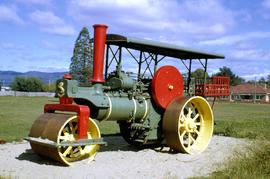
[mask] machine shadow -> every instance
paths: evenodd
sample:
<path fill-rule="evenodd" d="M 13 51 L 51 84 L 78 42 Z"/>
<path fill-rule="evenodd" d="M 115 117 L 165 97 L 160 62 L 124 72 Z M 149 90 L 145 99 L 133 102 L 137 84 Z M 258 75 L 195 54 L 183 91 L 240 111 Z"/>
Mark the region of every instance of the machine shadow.
<path fill-rule="evenodd" d="M 102 136 L 104 140 L 105 141 L 106 141 L 108 145 L 106 146 L 102 146 L 99 151 L 100 152 L 118 151 L 131 151 L 136 152 L 147 149 L 155 150 L 156 152 L 167 153 L 171 153 L 173 154 L 174 152 L 168 150 L 164 150 L 164 147 L 159 145 L 152 145 L 136 146 L 128 144 L 122 137 L 121 135 L 117 134 L 110 134 L 108 135 L 104 135 Z"/>
<path fill-rule="evenodd" d="M 137 146 L 133 146 L 129 144 L 123 139 L 121 135 L 117 134 L 110 134 L 106 135 L 102 135 L 103 138 L 106 143 L 107 141 L 107 146 L 101 146 L 99 152 L 116 151 L 137 151 L 142 150 L 138 147 Z"/>
<path fill-rule="evenodd" d="M 27 150 L 15 158 L 18 160 L 24 161 L 23 160 L 32 162 L 38 164 L 42 165 L 46 164 L 44 165 L 60 166 L 65 167 L 65 166 L 60 164 L 53 160 L 39 155 L 35 153 L 34 153 L 32 149 L 25 149 Z"/>

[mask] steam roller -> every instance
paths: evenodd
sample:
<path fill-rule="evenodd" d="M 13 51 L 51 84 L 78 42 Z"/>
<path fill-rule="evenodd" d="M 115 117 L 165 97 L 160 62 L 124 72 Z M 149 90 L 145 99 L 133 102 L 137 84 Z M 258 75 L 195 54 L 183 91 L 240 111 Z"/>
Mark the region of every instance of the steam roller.
<path fill-rule="evenodd" d="M 212 109 L 207 101 L 201 96 L 191 95 L 192 90 L 190 78 L 187 83 L 177 68 L 173 66 L 169 65 L 158 67 L 159 62 L 158 55 L 173 57 L 177 56 L 190 58 L 194 57 L 221 58 L 223 56 L 197 51 L 184 49 L 169 45 L 129 38 L 114 34 L 106 34 L 107 25 L 98 24 L 94 26 L 94 37 L 92 40 L 94 47 L 93 73 L 91 86 L 81 86 L 77 80 L 72 79 L 72 76 L 67 74 L 56 82 L 56 95 L 59 99 L 59 104 L 46 104 L 44 107 L 44 114 L 34 121 L 28 137 L 26 138 L 30 143 L 32 150 L 36 153 L 42 156 L 46 156 L 65 165 L 71 165 L 76 161 L 88 158 L 93 159 L 101 145 L 107 145 L 101 136 L 99 128 L 96 121 L 116 121 L 119 125 L 121 134 L 126 142 L 132 145 L 143 146 L 147 145 L 168 146 L 174 151 L 192 154 L 204 151 L 211 139 L 213 131 L 214 121 Z M 141 55 L 136 61 L 138 64 L 138 70 L 137 77 L 132 76 L 131 74 L 122 70 L 122 49 L 128 49 L 139 50 Z M 119 58 L 115 62 L 115 69 L 110 71 L 111 65 L 113 60 L 109 59 L 109 54 L 115 47 L 119 50 L 114 53 L 112 59 Z M 149 57 L 154 63 L 154 68 L 146 77 L 145 72 L 151 68 Z M 103 74 L 105 48 L 106 46 L 105 74 Z M 142 54 L 146 53 L 150 54 L 148 59 Z"/>

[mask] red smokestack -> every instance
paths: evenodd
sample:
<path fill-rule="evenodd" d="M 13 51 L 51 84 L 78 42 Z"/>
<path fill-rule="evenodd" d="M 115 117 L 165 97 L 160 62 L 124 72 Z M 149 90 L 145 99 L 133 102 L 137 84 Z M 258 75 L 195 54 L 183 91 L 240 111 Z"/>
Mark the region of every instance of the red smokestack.
<path fill-rule="evenodd" d="M 95 24 L 94 26 L 93 24 L 94 30 L 94 58 L 93 71 L 93 75 L 92 82 L 95 83 L 103 83 L 105 82 L 103 78 L 103 72 L 104 58 L 104 54 L 106 38 L 106 31 L 108 27 L 105 25 L 99 24 Z"/>

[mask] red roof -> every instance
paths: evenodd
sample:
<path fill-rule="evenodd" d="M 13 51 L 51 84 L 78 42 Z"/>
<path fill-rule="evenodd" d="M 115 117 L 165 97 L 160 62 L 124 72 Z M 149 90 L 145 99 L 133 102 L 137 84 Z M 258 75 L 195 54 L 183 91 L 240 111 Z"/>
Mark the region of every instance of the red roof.
<path fill-rule="evenodd" d="M 235 86 L 231 86 L 231 93 L 236 94 L 250 94 L 255 92 L 255 88 L 254 84 L 242 84 Z M 259 94 L 265 94 L 270 93 L 270 89 L 265 88 L 259 85 L 256 85 L 256 93 Z"/>

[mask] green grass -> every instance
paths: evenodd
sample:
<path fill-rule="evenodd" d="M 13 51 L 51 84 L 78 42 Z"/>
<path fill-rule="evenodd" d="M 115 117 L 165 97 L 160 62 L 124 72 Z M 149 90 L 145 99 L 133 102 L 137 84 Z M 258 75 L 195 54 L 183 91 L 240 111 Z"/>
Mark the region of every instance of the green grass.
<path fill-rule="evenodd" d="M 43 105 L 46 103 L 52 103 L 52 100 L 56 100 L 54 98 L 40 97 L 14 97 L 8 96 L 6 97 L 0 97 L 0 139 L 7 141 L 17 141 L 28 135 L 28 133 L 33 122 L 43 111 Z"/>
<path fill-rule="evenodd" d="M 57 102 L 57 98 L 39 97 L 17 97 L 5 96 L 0 98 L 0 140 L 3 140 L 7 142 L 15 141 L 19 141 L 28 135 L 30 129 L 33 122 L 37 117 L 43 113 L 43 108 L 44 104 L 49 103 L 53 103 Z M 96 123 L 100 126 L 101 134 L 112 134 L 119 133 L 119 129 L 117 123 L 112 121 L 105 121 L 107 122 Z"/>
<path fill-rule="evenodd" d="M 239 104 L 233 103 L 220 103 L 215 105 L 214 110 L 215 120 L 216 124 L 214 128 L 214 133 L 218 135 L 231 136 L 233 137 L 255 139 L 258 138 L 265 138 L 270 140 L 270 104 L 253 104 L 237 103 Z"/>

